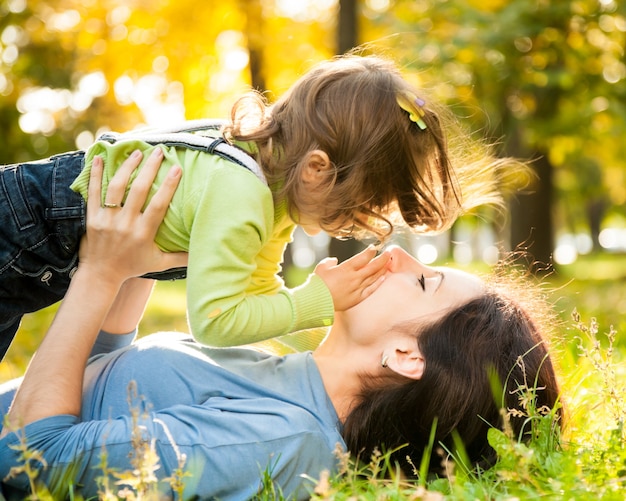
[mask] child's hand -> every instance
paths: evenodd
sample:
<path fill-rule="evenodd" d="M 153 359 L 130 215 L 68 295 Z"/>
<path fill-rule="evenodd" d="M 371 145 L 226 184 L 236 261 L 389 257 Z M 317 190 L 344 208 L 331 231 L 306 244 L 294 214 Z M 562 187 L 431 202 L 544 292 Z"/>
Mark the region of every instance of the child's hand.
<path fill-rule="evenodd" d="M 333 299 L 335 311 L 341 311 L 351 308 L 373 293 L 383 281 L 389 259 L 389 254 L 385 252 L 376 257 L 376 250 L 372 245 L 339 265 L 336 258 L 326 258 L 317 265 L 314 271 L 325 283 L 330 291 Z"/>

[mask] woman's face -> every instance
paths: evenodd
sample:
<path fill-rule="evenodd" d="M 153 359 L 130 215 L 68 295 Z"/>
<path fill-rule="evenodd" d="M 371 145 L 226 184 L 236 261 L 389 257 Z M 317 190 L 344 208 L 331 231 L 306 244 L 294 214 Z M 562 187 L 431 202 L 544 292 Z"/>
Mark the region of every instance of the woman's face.
<path fill-rule="evenodd" d="M 477 276 L 451 268 L 426 266 L 399 247 L 392 247 L 384 251 L 390 253 L 390 259 L 384 281 L 373 294 L 351 309 L 337 314 L 347 321 L 351 330 L 362 335 L 368 331 L 377 336 L 394 325 L 406 321 L 434 321 L 443 316 L 446 311 L 472 300 L 484 291 L 484 284 Z"/>

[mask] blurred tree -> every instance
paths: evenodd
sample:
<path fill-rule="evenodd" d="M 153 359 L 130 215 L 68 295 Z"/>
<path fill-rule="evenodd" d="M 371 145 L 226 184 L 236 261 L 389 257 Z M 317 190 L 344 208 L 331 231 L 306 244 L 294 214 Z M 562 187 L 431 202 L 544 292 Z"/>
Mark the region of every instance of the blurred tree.
<path fill-rule="evenodd" d="M 587 0 L 568 1 L 502 0 L 473 1 L 449 0 L 444 2 L 397 0 L 376 11 L 370 9 L 369 17 L 376 28 L 383 24 L 391 31 L 406 34 L 385 41 L 408 65 L 428 74 L 437 85 L 437 90 L 475 130 L 481 130 L 495 142 L 501 142 L 503 154 L 530 159 L 539 179 L 531 192 L 512 201 L 511 246 L 531 242 L 530 252 L 541 262 L 550 262 L 554 242 L 554 217 L 561 225 L 568 224 L 564 214 L 580 207 L 578 220 L 592 213 L 595 221 L 587 225 L 598 231 L 598 212 L 610 204 L 623 208 L 626 204 L 623 142 L 614 139 L 624 135 L 626 125 L 624 52 L 626 31 L 624 2 Z"/>
<path fill-rule="evenodd" d="M 419 80 L 436 82 L 436 91 L 475 129 L 502 145 L 502 152 L 533 159 L 540 180 L 533 195 L 519 197 L 513 209 L 512 242 L 535 241 L 532 250 L 540 260 L 549 260 L 555 233 L 552 223 L 571 232 L 591 228 L 594 242 L 607 214 L 623 215 L 626 204 L 626 145 L 615 139 L 624 136 L 626 109 L 625 64 L 626 4 L 612 0 L 541 1 L 381 0 L 304 0 L 300 2 L 245 0 L 230 3 L 206 0 L 200 9 L 194 0 L 151 2 L 144 0 L 55 0 L 3 0 L 0 4 L 0 139 L 3 163 L 39 157 L 86 145 L 103 129 L 127 129 L 147 123 L 155 125 L 183 119 L 226 115 L 234 99 L 250 85 L 267 91 L 270 99 L 286 90 L 311 64 L 371 39 L 418 73 Z"/>
<path fill-rule="evenodd" d="M 103 129 L 124 130 L 145 124 L 158 125 L 186 119 L 226 115 L 237 96 L 250 87 L 281 93 L 312 63 L 333 54 L 333 3 L 305 2 L 297 5 L 278 1 L 242 0 L 230 3 L 206 0 L 199 9 L 196 0 L 152 2 L 145 0 L 58 0 L 51 2 L 40 0 L 3 0 L 0 4 L 0 117 L 3 163 L 39 157 L 87 145 Z"/>
<path fill-rule="evenodd" d="M 263 68 L 264 68 L 263 45 L 264 47 L 264 22 L 261 3 L 259 0 L 240 0 L 242 10 L 245 14 L 245 23 L 243 29 L 246 38 L 249 57 L 250 79 L 252 87 L 260 92 L 266 92 L 266 87 Z"/>
<path fill-rule="evenodd" d="M 204 2 L 202 10 L 191 0 L 158 3 L 139 0 L 121 2 L 114 0 L 93 1 L 61 0 L 52 3 L 41 0 L 10 0 L 0 3 L 0 92 L 4 98 L 0 104 L 0 119 L 3 163 L 36 158 L 88 145 L 103 128 L 122 130 L 146 124 L 157 125 L 206 116 L 224 116 L 236 96 L 249 85 L 248 52 L 242 31 L 245 18 L 238 7 L 211 0 Z"/>
<path fill-rule="evenodd" d="M 357 0 L 339 0 L 339 12 L 337 26 L 337 44 L 338 54 L 343 54 L 349 51 L 357 45 L 359 38 L 358 21 L 359 15 L 357 5 Z"/>
<path fill-rule="evenodd" d="M 0 163 L 11 163 L 45 154 L 50 149 L 65 149 L 65 145 L 72 142 L 73 138 L 67 122 L 59 108 L 72 96 L 57 90 L 70 88 L 75 67 L 75 50 L 63 37 L 56 27 L 65 23 L 71 23 L 73 19 L 52 19 L 50 25 L 46 27 L 46 16 L 48 12 L 45 2 L 35 0 L 31 2 L 8 1 L 0 3 L 0 94 L 2 98 L 0 108 Z M 34 133 L 28 136 L 19 127 L 20 122 L 25 131 Z"/>

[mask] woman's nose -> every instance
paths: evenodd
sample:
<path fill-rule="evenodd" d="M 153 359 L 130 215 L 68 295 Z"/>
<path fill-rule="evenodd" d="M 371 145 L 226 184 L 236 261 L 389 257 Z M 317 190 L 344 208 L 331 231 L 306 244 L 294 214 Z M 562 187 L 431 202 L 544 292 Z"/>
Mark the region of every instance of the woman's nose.
<path fill-rule="evenodd" d="M 402 248 L 394 245 L 386 249 L 385 252 L 390 252 L 390 258 L 388 262 L 387 268 L 389 272 L 396 273 L 408 272 L 417 273 L 422 273 L 428 277 L 436 273 L 431 267 L 423 264 Z"/>
<path fill-rule="evenodd" d="M 411 268 L 416 268 L 420 263 L 403 249 L 401 247 L 393 245 L 384 250 L 389 253 L 390 257 L 387 267 L 389 271 L 394 273 L 406 271 Z"/>

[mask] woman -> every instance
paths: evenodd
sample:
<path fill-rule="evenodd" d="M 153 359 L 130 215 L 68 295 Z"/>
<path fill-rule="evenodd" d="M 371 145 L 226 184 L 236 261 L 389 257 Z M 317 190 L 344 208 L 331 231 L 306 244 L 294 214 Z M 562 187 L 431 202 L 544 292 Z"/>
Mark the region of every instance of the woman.
<path fill-rule="evenodd" d="M 87 361 L 99 331 L 103 330 L 94 351 L 117 347 L 131 340 L 151 286 L 148 281 L 131 277 L 184 264 L 185 255 L 162 254 L 153 243 L 154 234 L 181 173 L 177 167 L 144 211 L 140 211 L 158 162 L 152 161 L 139 175 L 123 208 L 99 208 L 101 164 L 96 162 L 90 186 L 87 237 L 81 246 L 80 264 L 67 295 L 23 380 L 5 385 L 0 406 L 6 423 L 0 437 L 0 476 L 5 497 L 29 489 L 25 474 L 4 478 L 19 461 L 15 446 L 22 434 L 31 449 L 40 451 L 48 465 L 37 476 L 60 500 L 67 495 L 69 477 L 86 498 L 97 494 L 104 449 L 108 468 L 131 470 L 132 430 L 139 430 L 144 443 L 153 444 L 161 466 L 155 473 L 161 479 L 171 476 L 183 454 L 186 458 L 186 496 L 241 500 L 255 495 L 264 472 L 268 472 L 287 497 L 306 498 L 312 485 L 305 477 L 317 478 L 323 470 L 336 468 L 336 446 L 367 457 L 376 447 L 395 448 L 410 444 L 396 454 L 400 460 L 410 454 L 412 463 L 419 464 L 433 421 L 437 417 L 437 439 L 446 445 L 453 430 L 458 431 L 474 463 L 493 460 L 486 439 L 487 422 L 500 426 L 499 405 L 520 410 L 520 402 L 508 392 L 527 380 L 537 383 L 537 406 L 554 406 L 559 392 L 546 349 L 532 320 L 510 300 L 494 292 L 476 277 L 457 270 L 427 268 L 399 248 L 390 249 L 388 270 L 380 287 L 355 307 L 339 313 L 326 339 L 314 352 L 277 357 L 242 348 L 210 349 L 175 334 L 154 335 Z M 120 198 L 131 168 L 125 168 L 109 186 L 106 203 Z M 131 380 L 142 399 L 136 425 L 127 401 Z M 496 374 L 504 386 L 498 405 L 491 395 L 489 374 Z M 521 423 L 513 422 L 515 432 L 522 433 Z M 171 495 L 169 486 L 161 481 L 162 489 Z"/>

